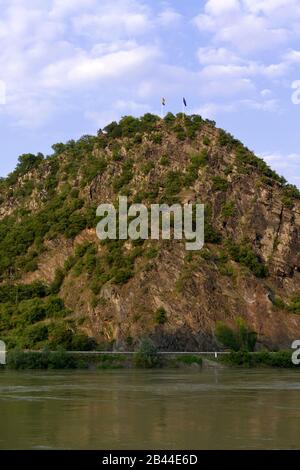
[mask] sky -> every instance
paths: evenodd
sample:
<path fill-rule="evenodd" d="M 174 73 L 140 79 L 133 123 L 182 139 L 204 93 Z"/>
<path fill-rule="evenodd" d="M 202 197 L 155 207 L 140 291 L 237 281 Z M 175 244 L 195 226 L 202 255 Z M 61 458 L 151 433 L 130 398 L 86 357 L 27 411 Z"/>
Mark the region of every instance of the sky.
<path fill-rule="evenodd" d="M 216 120 L 218 127 L 224 128 L 238 138 L 291 182 L 300 186 L 300 146 L 298 142 L 300 107 L 300 0 L 176 0 L 168 1 L 146 0 L 21 0 L 0 0 L 0 176 L 4 176 L 13 170 L 20 154 L 42 152 L 46 155 L 51 154 L 51 145 L 88 134 L 93 134 L 110 122 L 128 114 L 138 116 L 148 112 L 159 114 L 161 96 L 167 99 L 166 111 L 181 112 L 183 95 L 188 103 L 187 113 L 200 113 L 203 117 Z"/>

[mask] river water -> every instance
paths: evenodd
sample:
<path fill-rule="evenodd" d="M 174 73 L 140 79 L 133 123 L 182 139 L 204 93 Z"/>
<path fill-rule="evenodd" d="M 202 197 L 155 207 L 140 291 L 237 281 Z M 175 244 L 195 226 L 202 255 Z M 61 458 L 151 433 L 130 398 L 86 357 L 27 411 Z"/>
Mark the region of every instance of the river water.
<path fill-rule="evenodd" d="M 300 449 L 300 375 L 299 371 L 269 370 L 204 369 L 200 371 L 164 370 L 154 371 L 124 370 L 69 372 L 22 372 L 0 371 L 0 449 L 280 449 Z"/>

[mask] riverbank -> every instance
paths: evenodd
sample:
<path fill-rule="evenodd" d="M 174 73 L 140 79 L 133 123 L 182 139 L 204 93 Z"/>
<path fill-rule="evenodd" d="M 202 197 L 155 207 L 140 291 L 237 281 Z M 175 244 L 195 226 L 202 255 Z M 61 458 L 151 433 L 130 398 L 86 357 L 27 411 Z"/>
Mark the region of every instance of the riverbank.
<path fill-rule="evenodd" d="M 54 351 L 21 351 L 12 351 L 7 354 L 7 362 L 5 366 L 0 366 L 1 369 L 22 370 L 46 370 L 65 369 L 92 370 L 144 368 L 169 368 L 173 369 L 184 368 L 191 368 L 198 369 L 202 367 L 211 367 L 220 368 L 228 367 L 251 368 L 267 367 L 276 368 L 295 369 L 300 368 L 292 363 L 290 351 L 266 352 L 257 352 L 253 353 L 245 352 L 217 353 L 201 353 L 157 352 L 152 354 L 145 352 L 69 352 L 64 350 Z"/>
<path fill-rule="evenodd" d="M 268 367 L 291 369 L 298 369 L 300 370 L 299 366 L 293 364 L 292 359 L 292 351 L 283 351 L 271 352 L 264 351 L 251 353 L 246 351 L 232 352 L 228 355 L 220 356 L 219 359 L 223 365 L 247 368 Z"/>
<path fill-rule="evenodd" d="M 201 356 L 196 354 L 176 354 L 178 353 L 148 355 L 139 353 L 123 353 L 107 352 L 103 353 L 95 352 L 69 352 L 62 350 L 57 351 L 28 352 L 20 351 L 11 351 L 7 356 L 7 362 L 3 369 L 21 370 L 32 369 L 46 370 L 47 369 L 78 369 L 82 370 L 87 369 L 95 370 L 112 369 L 153 368 L 172 368 L 191 367 L 196 368 L 202 367 L 203 361 Z"/>

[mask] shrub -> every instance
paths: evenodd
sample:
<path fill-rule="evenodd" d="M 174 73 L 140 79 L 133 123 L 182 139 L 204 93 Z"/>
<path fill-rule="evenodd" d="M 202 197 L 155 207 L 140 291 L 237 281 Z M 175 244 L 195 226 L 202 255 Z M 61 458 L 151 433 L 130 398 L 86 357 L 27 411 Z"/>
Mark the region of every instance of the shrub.
<path fill-rule="evenodd" d="M 28 326 L 25 330 L 22 336 L 22 347 L 26 349 L 30 349 L 35 347 L 37 346 L 48 339 L 48 329 L 47 325 L 38 323 L 31 326 Z"/>
<path fill-rule="evenodd" d="M 177 362 L 182 363 L 188 365 L 196 364 L 201 365 L 203 364 L 203 361 L 201 357 L 196 355 L 180 355 L 182 356 L 177 356 L 176 359 Z"/>
<path fill-rule="evenodd" d="M 115 178 L 113 182 L 113 188 L 116 193 L 117 193 L 125 186 L 130 183 L 130 182 L 133 177 L 133 162 L 130 160 L 124 163 L 121 175 Z"/>
<path fill-rule="evenodd" d="M 8 368 L 17 370 L 22 369 L 48 369 L 49 354 L 48 352 L 40 353 L 25 353 L 19 350 L 13 350 L 8 353 L 7 358 L 7 364 Z"/>
<path fill-rule="evenodd" d="M 22 300 L 27 300 L 35 297 L 42 298 L 49 294 L 49 289 L 46 285 L 41 282 L 35 282 L 31 284 L 4 284 L 0 285 L 0 303 L 10 303 L 14 304 L 19 302 Z"/>
<path fill-rule="evenodd" d="M 292 197 L 287 196 L 283 196 L 282 199 L 282 203 L 284 206 L 285 207 L 289 209 L 293 209 L 294 205 L 294 203 L 292 199 L 290 198 Z"/>
<path fill-rule="evenodd" d="M 180 172 L 178 171 L 169 171 L 166 176 L 165 181 L 165 186 L 164 195 L 166 199 L 166 201 L 172 201 L 172 198 L 179 193 L 182 187 L 182 177 Z"/>
<path fill-rule="evenodd" d="M 73 336 L 71 344 L 71 349 L 69 350 L 78 351 L 92 351 L 96 349 L 97 345 L 97 343 L 94 338 L 89 337 L 83 334 L 78 334 Z"/>
<path fill-rule="evenodd" d="M 76 368 L 76 363 L 75 359 L 62 348 L 60 347 L 58 350 L 49 354 L 49 359 L 48 368 L 51 369 L 72 369 Z"/>
<path fill-rule="evenodd" d="M 218 191 L 226 191 L 228 188 L 228 183 L 226 180 L 219 176 L 216 176 L 212 178 L 213 184 L 213 190 Z"/>
<path fill-rule="evenodd" d="M 53 282 L 52 283 L 50 288 L 52 293 L 55 294 L 56 294 L 59 292 L 62 285 L 65 277 L 65 273 L 62 269 L 58 268 L 55 273 L 55 277 Z"/>
<path fill-rule="evenodd" d="M 132 269 L 128 268 L 120 268 L 116 273 L 114 277 L 114 282 L 117 284 L 124 284 L 133 276 L 133 272 Z"/>
<path fill-rule="evenodd" d="M 257 333 L 249 329 L 244 320 L 239 317 L 236 321 L 236 327 L 234 330 L 232 329 L 222 322 L 218 322 L 215 333 L 216 337 L 220 343 L 234 351 L 254 351 L 257 339 Z"/>
<path fill-rule="evenodd" d="M 160 360 L 157 349 L 153 342 L 149 338 L 145 338 L 141 340 L 138 351 L 135 354 L 134 360 L 137 367 L 144 368 L 154 368 L 160 366 Z"/>
<path fill-rule="evenodd" d="M 205 238 L 204 236 L 205 242 L 206 243 L 219 243 L 221 240 L 221 236 L 215 229 L 212 225 L 211 221 L 212 215 L 212 211 L 210 206 L 206 204 L 205 209 L 204 230 Z"/>
<path fill-rule="evenodd" d="M 228 249 L 229 253 L 233 260 L 249 268 L 257 278 L 264 278 L 268 276 L 268 269 L 262 262 L 258 256 L 253 252 L 252 248 L 246 245 L 242 246 L 232 243 L 228 243 Z"/>
<path fill-rule="evenodd" d="M 235 139 L 232 135 L 228 133 L 223 130 L 221 130 L 220 129 L 219 134 L 218 142 L 220 146 L 223 146 L 230 150 L 235 146 L 239 144 L 239 141 Z"/>
<path fill-rule="evenodd" d="M 300 297 L 298 296 L 294 296 L 291 300 L 288 306 L 288 311 L 292 313 L 299 314 L 300 314 Z"/>
<path fill-rule="evenodd" d="M 153 162 L 150 161 L 146 163 L 142 166 L 142 173 L 145 175 L 149 174 L 150 172 L 155 166 Z"/>
<path fill-rule="evenodd" d="M 63 348 L 67 350 L 72 350 L 72 341 L 74 334 L 72 330 L 65 323 L 61 322 L 59 323 L 57 322 L 52 324 L 49 328 L 49 346 L 52 348 Z"/>
<path fill-rule="evenodd" d="M 277 296 L 273 296 L 272 295 L 271 300 L 274 306 L 275 307 L 279 309 L 286 309 L 287 307 L 285 303 L 281 297 Z"/>
<path fill-rule="evenodd" d="M 156 133 L 152 135 L 152 142 L 157 144 L 161 144 L 162 142 L 162 140 L 163 138 L 161 133 Z"/>
<path fill-rule="evenodd" d="M 290 351 L 267 352 L 266 351 L 254 353 L 250 353 L 246 351 L 239 351 L 237 352 L 232 352 L 228 356 L 222 357 L 221 361 L 234 366 L 250 367 L 265 366 L 281 368 L 294 368 L 298 367 L 292 363 L 291 355 L 292 356 Z"/>
<path fill-rule="evenodd" d="M 208 160 L 208 154 L 206 150 L 203 150 L 199 153 L 193 153 L 191 156 L 191 163 L 187 169 L 184 179 L 185 186 L 189 186 L 197 180 L 198 176 L 199 169 L 207 164 Z"/>
<path fill-rule="evenodd" d="M 215 335 L 217 339 L 221 344 L 227 348 L 229 348 L 234 351 L 238 351 L 240 349 L 240 345 L 236 334 L 232 329 L 223 323 L 218 323 L 216 327 L 215 334 Z"/>
<path fill-rule="evenodd" d="M 166 124 L 171 125 L 175 122 L 176 118 L 175 118 L 174 114 L 173 114 L 170 112 L 168 112 L 164 118 L 164 122 L 165 120 Z"/>
<path fill-rule="evenodd" d="M 160 325 L 164 325 L 167 321 L 167 314 L 166 310 L 162 307 L 159 307 L 155 313 L 155 317 L 156 323 Z"/>
<path fill-rule="evenodd" d="M 222 209 L 222 213 L 223 217 L 228 218 L 233 216 L 235 211 L 235 207 L 234 202 L 230 201 L 223 204 Z"/>
<path fill-rule="evenodd" d="M 166 155 L 165 155 L 161 157 L 160 164 L 163 166 L 168 166 L 170 164 L 170 160 L 168 156 Z"/>
<path fill-rule="evenodd" d="M 183 141 L 186 139 L 187 135 L 185 130 L 183 126 L 179 124 L 176 124 L 173 129 L 175 133 L 178 140 Z"/>

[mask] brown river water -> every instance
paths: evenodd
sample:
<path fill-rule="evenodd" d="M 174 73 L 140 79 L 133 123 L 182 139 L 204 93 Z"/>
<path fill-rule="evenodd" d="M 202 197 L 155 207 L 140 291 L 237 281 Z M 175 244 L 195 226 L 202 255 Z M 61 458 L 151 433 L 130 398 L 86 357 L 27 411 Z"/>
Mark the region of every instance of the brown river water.
<path fill-rule="evenodd" d="M 120 370 L 69 372 L 44 372 L 28 371 L 22 372 L 0 371 L 0 449 L 198 449 L 300 449 L 300 374 L 297 369 L 292 371 L 269 369 L 244 370 L 230 369 L 204 369 L 200 371 L 172 370 L 144 371 L 140 370 Z"/>

